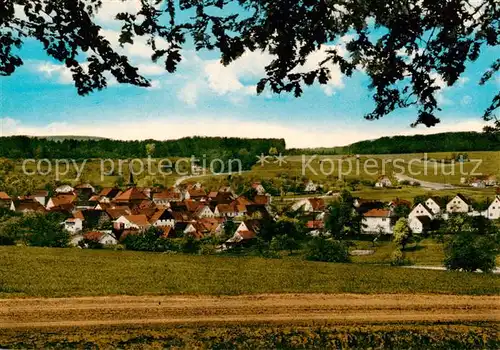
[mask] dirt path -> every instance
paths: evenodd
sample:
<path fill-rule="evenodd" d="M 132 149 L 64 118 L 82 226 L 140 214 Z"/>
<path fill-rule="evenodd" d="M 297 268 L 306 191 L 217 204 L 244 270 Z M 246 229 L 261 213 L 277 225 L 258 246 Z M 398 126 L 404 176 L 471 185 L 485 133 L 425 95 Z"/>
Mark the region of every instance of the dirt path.
<path fill-rule="evenodd" d="M 344 294 L 329 295 L 319 294 L 271 294 L 263 295 L 225 297 L 193 296 L 153 296 L 135 297 L 127 296 L 39 299 L 0 299 L 0 328 L 18 328 L 142 324 L 177 324 L 243 322 L 269 322 L 290 323 L 306 321 L 324 321 L 341 324 L 357 323 L 435 321 L 500 321 L 500 296 L 413 295 L 366 295 Z"/>
<path fill-rule="evenodd" d="M 407 176 L 408 175 L 398 174 L 394 174 L 394 175 L 399 182 L 404 181 L 416 182 L 420 183 L 420 187 L 425 189 L 434 190 L 438 190 L 453 189 L 457 187 L 449 184 L 438 183 L 421 180 Z"/>

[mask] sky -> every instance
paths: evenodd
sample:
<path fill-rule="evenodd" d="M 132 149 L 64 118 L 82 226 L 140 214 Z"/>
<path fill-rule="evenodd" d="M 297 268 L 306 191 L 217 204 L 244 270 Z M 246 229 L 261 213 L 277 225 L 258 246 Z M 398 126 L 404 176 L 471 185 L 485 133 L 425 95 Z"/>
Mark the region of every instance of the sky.
<path fill-rule="evenodd" d="M 234 63 L 226 67 L 222 66 L 214 53 L 198 52 L 188 46 L 183 51 L 184 58 L 175 74 L 167 73 L 161 65 L 150 61 L 151 51 L 142 40 L 137 40 L 133 45 L 120 49 L 117 42 L 119 25 L 113 18 L 117 12 L 137 10 L 138 0 L 119 1 L 103 0 L 103 7 L 96 18 L 103 28 L 102 32 L 118 50 L 122 50 L 152 83 L 151 88 L 142 88 L 110 81 L 108 88 L 82 97 L 77 94 L 69 72 L 63 65 L 47 56 L 39 43 L 27 40 L 20 52 L 25 64 L 11 76 L 0 78 L 0 136 L 17 135 L 75 135 L 107 137 L 117 139 L 173 139 L 188 136 L 278 137 L 286 140 L 287 147 L 328 147 L 345 145 L 356 141 L 394 135 L 428 134 L 449 131 L 479 131 L 483 128 L 482 113 L 500 87 L 500 75 L 482 87 L 477 84 L 482 74 L 493 61 L 500 56 L 500 48 L 490 48 L 475 62 L 470 64 L 457 85 L 447 88 L 437 76 L 436 84 L 443 87 L 438 96 L 442 109 L 437 115 L 442 121 L 436 128 L 421 126 L 412 129 L 410 125 L 416 118 L 416 110 L 410 109 L 397 111 L 377 121 L 367 121 L 363 117 L 374 106 L 366 75 L 360 71 L 349 78 L 342 75 L 337 67 L 332 66 L 332 79 L 328 85 L 317 85 L 305 88 L 303 96 L 298 98 L 285 94 L 278 95 L 267 92 L 257 96 L 254 86 L 264 74 L 264 66 L 272 60 L 269 54 L 261 52 L 247 53 Z M 304 69 L 313 68 L 324 56 L 325 46 L 308 58 Z M 341 51 L 347 38 L 341 38 L 336 45 Z"/>

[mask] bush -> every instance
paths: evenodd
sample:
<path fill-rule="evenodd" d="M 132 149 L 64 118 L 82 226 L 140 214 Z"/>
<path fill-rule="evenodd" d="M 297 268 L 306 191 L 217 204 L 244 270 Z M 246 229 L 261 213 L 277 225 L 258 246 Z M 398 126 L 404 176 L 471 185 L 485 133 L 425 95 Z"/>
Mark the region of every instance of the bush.
<path fill-rule="evenodd" d="M 47 247 L 68 247 L 70 236 L 68 231 L 66 231 L 60 223 L 62 220 L 58 215 L 44 214 L 34 214 L 28 216 L 22 223 L 26 232 L 25 239 L 28 244 L 32 246 Z"/>
<path fill-rule="evenodd" d="M 16 245 L 15 244 L 15 240 L 11 237 L 7 235 L 0 234 L 0 246 Z"/>
<path fill-rule="evenodd" d="M 197 254 L 200 252 L 201 246 L 201 242 L 190 235 L 186 235 L 182 240 L 180 246 L 180 248 L 183 253 L 192 254 Z"/>
<path fill-rule="evenodd" d="M 479 236 L 468 233 L 463 233 L 454 237 L 447 245 L 445 249 L 445 256 L 444 265 L 451 270 L 464 270 L 470 272 L 480 270 L 484 272 L 491 272 L 495 267 L 495 261 L 497 250 L 497 245 L 492 236 Z"/>
<path fill-rule="evenodd" d="M 401 249 L 396 249 L 391 255 L 391 266 L 407 266 L 412 265 L 412 263 L 409 259 L 405 258 L 404 254 Z"/>
<path fill-rule="evenodd" d="M 332 262 L 350 262 L 350 258 L 348 246 L 345 242 L 329 239 L 321 237 L 315 237 L 308 243 L 308 250 L 306 256 L 307 260 L 315 261 Z"/>

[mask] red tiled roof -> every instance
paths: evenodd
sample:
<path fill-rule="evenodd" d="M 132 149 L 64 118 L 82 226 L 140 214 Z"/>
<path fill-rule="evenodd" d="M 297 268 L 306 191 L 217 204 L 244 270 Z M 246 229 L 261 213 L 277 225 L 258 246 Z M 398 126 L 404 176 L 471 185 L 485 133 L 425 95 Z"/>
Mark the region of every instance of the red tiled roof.
<path fill-rule="evenodd" d="M 82 211 L 79 210 L 75 212 L 74 211 L 73 216 L 74 218 L 78 218 L 82 220 L 84 220 L 84 216 L 82 212 Z"/>
<path fill-rule="evenodd" d="M 320 229 L 324 228 L 324 223 L 323 221 L 315 220 L 311 220 L 313 221 L 308 221 L 306 225 L 308 227 L 306 228 L 315 229 Z"/>
<path fill-rule="evenodd" d="M 146 215 L 142 214 L 138 214 L 140 215 L 128 215 L 124 216 L 128 221 L 139 226 L 149 226 L 150 224 L 148 219 Z"/>
<path fill-rule="evenodd" d="M 256 233 L 252 231 L 239 231 L 238 233 L 242 238 L 243 240 L 247 240 L 252 239 L 256 237 Z"/>
<path fill-rule="evenodd" d="M 321 198 L 310 198 L 309 201 L 314 211 L 315 210 L 323 210 L 325 207 L 325 203 L 323 199 Z"/>
<path fill-rule="evenodd" d="M 99 241 L 102 237 L 104 235 L 102 232 L 94 231 L 90 231 L 92 232 L 88 232 L 83 235 L 83 238 L 90 240 Z"/>
<path fill-rule="evenodd" d="M 118 202 L 122 202 L 137 201 L 147 200 L 148 198 L 145 194 L 136 188 L 135 187 L 131 187 L 114 198 L 114 201 Z"/>
<path fill-rule="evenodd" d="M 264 205 L 269 204 L 269 196 L 263 195 L 256 195 L 254 199 L 255 204 L 259 204 Z"/>
<path fill-rule="evenodd" d="M 51 198 L 52 202 L 54 206 L 61 206 L 73 203 L 76 199 L 78 197 L 72 194 L 59 194 Z"/>
<path fill-rule="evenodd" d="M 372 209 L 370 210 L 363 215 L 366 217 L 389 217 L 391 212 L 389 210 L 381 209 Z"/>
<path fill-rule="evenodd" d="M 0 200 L 9 200 L 11 199 L 9 195 L 8 194 L 4 192 L 0 192 Z"/>

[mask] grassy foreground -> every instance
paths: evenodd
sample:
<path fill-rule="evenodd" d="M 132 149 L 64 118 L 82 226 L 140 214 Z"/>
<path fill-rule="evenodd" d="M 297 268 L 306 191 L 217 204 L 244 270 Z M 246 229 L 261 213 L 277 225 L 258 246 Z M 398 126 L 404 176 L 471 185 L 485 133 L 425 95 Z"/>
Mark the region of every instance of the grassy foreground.
<path fill-rule="evenodd" d="M 443 293 L 452 294 L 491 295 L 500 293 L 500 276 L 456 272 L 417 270 L 365 264 L 336 264 L 311 262 L 292 259 L 267 259 L 251 257 L 226 257 L 159 254 L 124 251 L 13 247 L 0 247 L 0 297 L 52 297 L 105 295 L 190 294 L 231 295 L 239 294 L 316 292 L 333 293 Z"/>
<path fill-rule="evenodd" d="M 497 324 L 486 324 L 455 325 L 451 324 L 431 325 L 424 324 L 407 326 L 391 325 L 353 326 L 344 327 L 312 324 L 292 326 L 268 325 L 252 325 L 248 326 L 230 325 L 217 327 L 197 325 L 196 328 L 159 326 L 155 327 L 136 327 L 128 325 L 120 329 L 104 327 L 79 329 L 73 328 L 54 329 L 4 330 L 0 336 L 0 346 L 11 348 L 28 348 L 87 349 L 110 348 L 161 349 L 165 348 L 188 349 L 200 348 L 207 349 L 339 349 L 439 349 L 497 349 L 500 345 L 497 335 Z"/>

